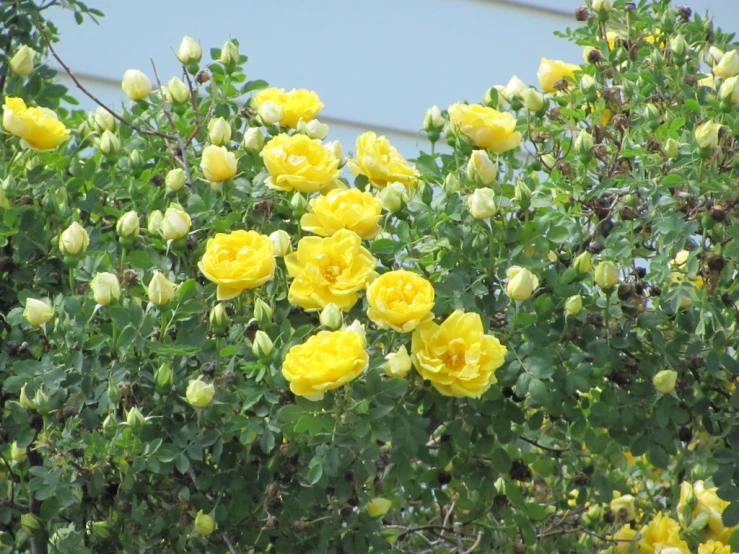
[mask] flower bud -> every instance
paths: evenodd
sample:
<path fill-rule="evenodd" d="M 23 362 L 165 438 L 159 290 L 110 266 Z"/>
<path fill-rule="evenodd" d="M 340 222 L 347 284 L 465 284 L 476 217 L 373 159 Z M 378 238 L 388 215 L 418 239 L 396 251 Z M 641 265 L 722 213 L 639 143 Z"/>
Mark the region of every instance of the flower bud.
<path fill-rule="evenodd" d="M 11 456 L 12 460 L 19 463 L 23 463 L 26 459 L 27 454 L 25 448 L 22 448 L 17 445 L 17 442 L 13 442 L 11 446 Z"/>
<path fill-rule="evenodd" d="M 170 364 L 166 363 L 162 363 L 156 371 L 154 377 L 155 383 L 158 389 L 166 391 L 172 386 L 174 379 L 174 374 Z"/>
<path fill-rule="evenodd" d="M 273 232 L 268 236 L 273 246 L 275 256 L 282 257 L 293 251 L 290 236 L 285 230 L 278 230 Z"/>
<path fill-rule="evenodd" d="M 108 397 L 112 404 L 118 404 L 120 401 L 122 396 L 121 389 L 111 380 L 109 380 L 107 391 Z"/>
<path fill-rule="evenodd" d="M 94 534 L 98 537 L 102 539 L 107 539 L 111 537 L 112 528 L 111 524 L 107 521 L 98 521 L 92 522 L 91 527 Z"/>
<path fill-rule="evenodd" d="M 447 194 L 452 194 L 457 192 L 461 190 L 461 185 L 459 177 L 456 172 L 452 171 L 445 178 L 443 188 Z"/>
<path fill-rule="evenodd" d="M 385 356 L 386 362 L 385 367 L 385 371 L 390 377 L 404 378 L 410 370 L 412 366 L 412 362 L 404 344 L 394 353 L 390 353 Z"/>
<path fill-rule="evenodd" d="M 93 292 L 93 296 L 97 304 L 104 305 L 109 305 L 114 300 L 119 300 L 121 293 L 120 284 L 116 275 L 108 272 L 102 272 L 95 275 L 90 283 L 90 287 Z"/>
<path fill-rule="evenodd" d="M 224 304 L 218 303 L 212 309 L 209 316 L 209 320 L 212 330 L 217 334 L 223 334 L 228 326 L 230 321 L 227 311 Z M 261 303 L 261 300 L 256 301 Z"/>
<path fill-rule="evenodd" d="M 727 78 L 735 76 L 739 73 L 739 53 L 735 50 L 731 50 L 723 55 L 718 63 L 713 68 L 713 72 L 716 77 Z"/>
<path fill-rule="evenodd" d="M 495 202 L 494 191 L 490 188 L 481 188 L 475 190 L 467 199 L 468 208 L 473 218 L 478 219 L 486 219 L 494 216 L 498 210 Z"/>
<path fill-rule="evenodd" d="M 521 93 L 521 99 L 525 107 L 532 112 L 536 112 L 540 110 L 544 107 L 545 101 L 544 95 L 531 86 Z"/>
<path fill-rule="evenodd" d="M 215 392 L 214 385 L 206 383 L 199 378 L 189 381 L 186 391 L 186 399 L 190 405 L 196 408 L 204 408 L 210 405 L 213 399 Z"/>
<path fill-rule="evenodd" d="M 221 49 L 219 60 L 228 68 L 233 68 L 239 61 L 240 56 L 239 55 L 238 47 L 235 42 L 230 40 L 226 41 Z"/>
<path fill-rule="evenodd" d="M 172 205 L 165 211 L 161 225 L 161 235 L 166 240 L 176 240 L 185 236 L 189 232 L 191 225 L 191 219 L 188 213 L 175 205 Z"/>
<path fill-rule="evenodd" d="M 674 390 L 678 375 L 676 371 L 672 370 L 660 370 L 653 378 L 653 383 L 657 392 L 664 394 L 668 394 Z"/>
<path fill-rule="evenodd" d="M 258 113 L 263 123 L 267 125 L 275 124 L 282 120 L 284 112 L 282 106 L 270 101 L 268 101 L 263 103 L 259 106 Z"/>
<path fill-rule="evenodd" d="M 161 232 L 161 225 L 164 217 L 162 212 L 159 210 L 155 210 L 149 214 L 147 221 L 147 230 L 149 234 L 155 235 L 159 235 Z"/>
<path fill-rule="evenodd" d="M 527 300 L 532 296 L 533 292 L 539 285 L 539 280 L 532 272 L 525 268 L 518 266 L 511 266 L 506 273 L 508 279 L 508 283 L 506 287 L 506 293 L 512 300 L 523 301 Z"/>
<path fill-rule="evenodd" d="M 114 437 L 117 431 L 118 427 L 118 422 L 114 414 L 108 414 L 104 420 L 102 425 L 103 431 L 104 436 L 109 439 Z"/>
<path fill-rule="evenodd" d="M 574 146 L 575 150 L 581 158 L 590 159 L 591 155 L 591 151 L 594 145 L 594 140 L 591 134 L 584 130 L 580 132 L 580 133 L 576 139 Z"/>
<path fill-rule="evenodd" d="M 20 519 L 23 530 L 30 534 L 34 534 L 41 530 L 42 526 L 42 521 L 35 515 L 31 513 L 24 513 Z"/>
<path fill-rule="evenodd" d="M 210 120 L 208 124 L 208 132 L 211 143 L 217 146 L 227 145 L 231 138 L 231 128 L 228 122 L 223 117 L 219 117 Z"/>
<path fill-rule="evenodd" d="M 264 145 L 265 139 L 264 133 L 259 128 L 251 127 L 246 130 L 243 139 L 243 147 L 247 150 L 261 151 Z"/>
<path fill-rule="evenodd" d="M 592 0 L 592 8 L 595 13 L 605 13 L 609 12 L 612 8 L 611 1 L 609 0 Z"/>
<path fill-rule="evenodd" d="M 521 79 L 514 75 L 509 81 L 503 89 L 503 96 L 509 101 L 515 98 L 520 98 L 522 94 L 528 87 Z"/>
<path fill-rule="evenodd" d="M 491 161 L 487 153 L 482 150 L 474 150 L 469 158 L 466 169 L 467 175 L 469 179 L 475 181 L 478 185 L 487 186 L 493 182 L 497 176 L 498 170 L 497 164 Z"/>
<path fill-rule="evenodd" d="M 89 245 L 89 237 L 87 232 L 78 222 L 74 222 L 66 229 L 61 234 L 59 240 L 59 249 L 62 254 L 72 256 L 85 253 Z"/>
<path fill-rule="evenodd" d="M 134 433 L 138 433 L 142 429 L 146 423 L 146 419 L 141 412 L 137 407 L 132 407 L 127 413 L 126 418 L 126 422 L 131 429 Z"/>
<path fill-rule="evenodd" d="M 100 138 L 99 144 L 99 148 L 102 153 L 106 155 L 114 154 L 120 150 L 121 146 L 120 139 L 112 132 L 106 129 L 102 134 Z"/>
<path fill-rule="evenodd" d="M 718 144 L 718 134 L 722 124 L 712 121 L 714 120 L 709 120 L 695 128 L 695 138 L 697 143 L 700 148 L 715 148 Z"/>
<path fill-rule="evenodd" d="M 138 212 L 133 211 L 129 211 L 119 218 L 116 226 L 116 230 L 119 236 L 125 238 L 130 238 L 132 239 L 138 237 L 140 232 Z"/>
<path fill-rule="evenodd" d="M 297 131 L 306 135 L 313 139 L 323 140 L 329 134 L 329 125 L 321 123 L 316 119 L 306 122 L 300 119 L 297 125 Z"/>
<path fill-rule="evenodd" d="M 96 110 L 93 116 L 94 126 L 100 134 L 106 131 L 114 131 L 116 124 L 116 119 L 110 112 L 103 107 L 99 106 Z"/>
<path fill-rule="evenodd" d="M 201 509 L 197 514 L 195 519 L 194 526 L 197 533 L 201 535 L 206 536 L 210 535 L 215 529 L 216 524 L 214 518 L 208 514 L 204 514 Z"/>
<path fill-rule="evenodd" d="M 530 207 L 531 203 L 531 191 L 524 181 L 519 180 L 514 187 L 514 196 L 519 205 L 521 209 L 526 210 Z"/>
<path fill-rule="evenodd" d="M 155 271 L 151 279 L 147 289 L 148 298 L 151 303 L 157 305 L 162 305 L 174 299 L 177 285 L 169 280 L 159 271 Z"/>
<path fill-rule="evenodd" d="M 36 410 L 39 414 L 43 415 L 47 415 L 50 411 L 49 396 L 43 388 L 38 388 L 34 396 L 33 402 Z"/>
<path fill-rule="evenodd" d="M 335 330 L 339 329 L 343 324 L 343 315 L 341 309 L 334 303 L 329 303 L 322 310 L 319 317 L 320 324 L 328 329 Z"/>
<path fill-rule="evenodd" d="M 19 395 L 19 403 L 24 409 L 29 410 L 35 409 L 35 405 L 33 401 L 27 396 L 26 391 L 26 384 L 24 384 L 21 389 Z"/>
<path fill-rule="evenodd" d="M 186 174 L 182 168 L 176 168 L 168 172 L 165 178 L 165 185 L 168 190 L 172 192 L 176 192 L 180 190 L 185 185 L 186 181 Z"/>
<path fill-rule="evenodd" d="M 706 54 L 706 63 L 711 67 L 712 67 L 719 63 L 724 54 L 724 52 L 715 46 L 711 46 Z"/>
<path fill-rule="evenodd" d="M 592 267 L 591 256 L 589 252 L 585 251 L 576 257 L 573 263 L 573 265 L 579 273 L 587 273 L 591 271 Z"/>
<path fill-rule="evenodd" d="M 327 150 L 333 154 L 335 158 L 339 160 L 339 167 L 343 167 L 346 163 L 346 158 L 344 157 L 343 148 L 339 141 L 330 141 L 324 145 Z"/>
<path fill-rule="evenodd" d="M 635 498 L 630 494 L 624 494 L 612 500 L 610 504 L 611 509 L 620 521 L 631 521 L 636 519 Z M 621 515 L 623 509 L 623 518 Z"/>
<path fill-rule="evenodd" d="M 574 295 L 569 297 L 565 303 L 565 311 L 569 314 L 574 316 L 578 314 L 582 309 L 583 305 L 583 301 L 581 295 Z"/>
<path fill-rule="evenodd" d="M 151 93 L 152 89 L 152 85 L 149 79 L 141 70 L 131 69 L 125 71 L 122 81 L 122 88 L 125 94 L 132 100 L 137 101 L 143 99 Z"/>
<path fill-rule="evenodd" d="M 31 325 L 38 326 L 43 325 L 52 319 L 54 312 L 52 307 L 44 301 L 28 297 L 26 300 L 25 307 L 23 314 L 25 318 Z"/>
<path fill-rule="evenodd" d="M 141 154 L 138 149 L 133 149 L 129 155 L 129 167 L 134 175 L 135 176 L 139 176 L 143 170 L 145 162 Z"/>
<path fill-rule="evenodd" d="M 185 104 L 191 97 L 191 93 L 187 85 L 182 80 L 177 77 L 173 77 L 167 84 L 167 88 L 174 104 Z"/>
<path fill-rule="evenodd" d="M 685 38 L 682 34 L 678 34 L 670 39 L 670 49 L 674 54 L 678 58 L 684 58 L 690 48 Z"/>
<path fill-rule="evenodd" d="M 443 127 L 444 123 L 444 119 L 438 106 L 433 106 L 428 108 L 425 115 L 423 123 L 423 130 L 427 132 L 438 131 Z"/>
<path fill-rule="evenodd" d="M 264 324 L 271 322 L 273 314 L 273 309 L 263 300 L 260 298 L 255 301 L 253 313 L 254 313 L 254 317 L 259 323 Z"/>
<path fill-rule="evenodd" d="M 663 146 L 663 150 L 666 156 L 671 159 L 679 158 L 679 144 L 676 140 L 672 138 L 668 138 L 665 142 Z"/>
<path fill-rule="evenodd" d="M 298 214 L 304 213 L 307 208 L 308 204 L 307 200 L 300 192 L 296 191 L 292 197 L 290 202 L 293 209 Z"/>
<path fill-rule="evenodd" d="M 594 102 L 597 98 L 597 84 L 594 78 L 588 74 L 583 74 L 579 82 L 579 87 L 585 98 L 589 102 Z"/>
<path fill-rule="evenodd" d="M 614 263 L 609 261 L 605 261 L 598 264 L 595 270 L 594 278 L 597 285 L 605 291 L 611 290 L 619 281 L 618 269 Z"/>
<path fill-rule="evenodd" d="M 382 189 L 380 191 L 378 195 L 381 201 L 382 207 L 389 212 L 394 213 L 401 209 L 404 201 L 407 201 L 409 197 L 407 188 L 403 183 L 397 182 L 392 182 Z"/>
<path fill-rule="evenodd" d="M 34 66 L 34 60 L 36 55 L 36 51 L 25 45 L 22 44 L 10 60 L 10 69 L 16 74 L 20 76 L 26 76 L 33 72 Z"/>
<path fill-rule="evenodd" d="M 376 497 L 371 500 L 366 506 L 368 514 L 373 518 L 377 518 L 382 517 L 391 509 L 392 503 L 390 500 L 383 497 Z"/>
<path fill-rule="evenodd" d="M 10 203 L 7 197 L 5 190 L 1 185 L 0 188 L 0 208 L 5 209 L 9 209 L 10 207 Z"/>
<path fill-rule="evenodd" d="M 252 351 L 257 358 L 263 358 L 269 356 L 275 348 L 273 342 L 270 338 L 264 331 L 258 330 L 255 335 L 252 345 Z"/>
<path fill-rule="evenodd" d="M 734 103 L 739 102 L 739 91 L 737 85 L 737 81 L 739 80 L 739 76 L 735 76 L 729 78 L 724 81 L 719 89 L 718 95 L 719 99 L 729 101 Z"/>
<path fill-rule="evenodd" d="M 184 36 L 180 44 L 177 53 L 178 60 L 184 65 L 192 63 L 198 63 L 202 57 L 202 50 L 199 44 L 195 40 L 188 36 Z"/>

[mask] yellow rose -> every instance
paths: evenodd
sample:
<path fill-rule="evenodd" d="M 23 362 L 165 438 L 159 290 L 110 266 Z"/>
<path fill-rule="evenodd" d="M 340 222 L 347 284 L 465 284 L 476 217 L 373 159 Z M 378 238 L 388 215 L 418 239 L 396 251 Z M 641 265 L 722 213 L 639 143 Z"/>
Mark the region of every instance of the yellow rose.
<path fill-rule="evenodd" d="M 358 377 L 368 367 L 369 357 L 365 349 L 365 337 L 361 331 L 352 328 L 339 331 L 322 331 L 308 338 L 306 342 L 294 346 L 288 351 L 282 366 L 282 374 L 290 383 L 290 388 L 293 393 L 311 400 L 320 400 L 326 391 L 338 388 Z"/>
<path fill-rule="evenodd" d="M 729 545 L 725 545 L 718 541 L 710 540 L 698 546 L 698 554 L 732 554 L 732 550 Z"/>
<path fill-rule="evenodd" d="M 632 494 L 621 494 L 616 491 L 614 493 L 614 497 L 610 504 L 610 508 L 620 521 L 630 521 L 636 518 L 635 500 Z M 621 517 L 622 509 L 624 517 Z"/>
<path fill-rule="evenodd" d="M 391 500 L 383 497 L 377 497 L 369 501 L 367 505 L 367 510 L 370 517 L 375 518 L 382 517 L 388 512 L 392 505 Z"/>
<path fill-rule="evenodd" d="M 204 408 L 210 405 L 213 399 L 215 392 L 214 385 L 206 383 L 199 378 L 189 381 L 186 391 L 186 398 L 189 404 L 197 408 Z"/>
<path fill-rule="evenodd" d="M 612 537 L 616 544 L 614 552 L 617 554 L 627 554 L 636 553 L 637 549 L 635 545 L 635 538 L 638 532 L 632 528 L 628 524 L 621 527 Z"/>
<path fill-rule="evenodd" d="M 357 189 L 335 189 L 324 195 L 316 197 L 309 202 L 309 207 L 312 213 L 307 213 L 301 217 L 300 225 L 306 231 L 322 236 L 330 236 L 341 229 L 347 229 L 353 231 L 363 239 L 373 239 L 382 229 L 378 223 L 382 213 L 382 204 L 380 200 L 368 192 L 363 192 Z"/>
<path fill-rule="evenodd" d="M 256 93 L 252 100 L 253 107 L 258 111 L 263 104 L 267 102 L 271 102 L 282 108 L 282 116 L 279 122 L 281 125 L 292 128 L 296 128 L 298 123 L 302 119 L 305 123 L 314 119 L 324 106 L 316 92 L 305 89 L 294 89 L 288 92 L 282 89 L 272 87 Z"/>
<path fill-rule="evenodd" d="M 237 171 L 237 162 L 234 153 L 228 151 L 225 147 L 221 146 L 209 145 L 203 149 L 201 161 L 201 168 L 206 179 L 212 183 L 222 182 L 234 176 Z"/>
<path fill-rule="evenodd" d="M 96 274 L 94 278 L 90 281 L 89 285 L 92 290 L 94 298 L 97 304 L 104 305 L 108 305 L 114 300 L 120 299 L 121 293 L 120 284 L 116 275 L 108 272 L 102 272 Z"/>
<path fill-rule="evenodd" d="M 201 509 L 196 515 L 194 523 L 194 527 L 196 532 L 201 535 L 206 536 L 210 535 L 215 530 L 216 526 L 215 519 L 211 515 L 207 514 L 206 515 Z"/>
<path fill-rule="evenodd" d="M 507 271 L 508 283 L 506 287 L 506 294 L 513 300 L 520 301 L 524 301 L 530 298 L 535 290 L 539 285 L 539 280 L 532 272 L 525 268 L 518 266 L 511 266 Z"/>
<path fill-rule="evenodd" d="M 339 176 L 339 160 L 320 141 L 301 134 L 292 135 L 280 134 L 272 139 L 265 145 L 260 154 L 270 175 L 266 182 L 267 186 L 274 189 L 307 193 L 317 192 L 332 184 Z"/>
<path fill-rule="evenodd" d="M 75 256 L 75 255 L 84 253 L 89 245 L 89 237 L 87 231 L 78 222 L 74 222 L 66 229 L 61 234 L 59 240 L 59 248 L 62 254 Z"/>
<path fill-rule="evenodd" d="M 492 108 L 483 106 L 477 104 L 469 105 L 457 103 L 448 108 L 450 127 L 453 132 L 460 132 L 467 136 L 473 145 L 493 152 L 500 153 L 516 148 L 522 140 L 522 136 L 520 132 L 515 131 L 516 123 L 515 117 L 507 112 L 500 112 Z"/>
<path fill-rule="evenodd" d="M 404 344 L 394 353 L 390 353 L 385 356 L 386 363 L 385 366 L 385 371 L 388 376 L 399 378 L 405 378 L 405 377 L 412 367 L 412 361 Z"/>
<path fill-rule="evenodd" d="M 387 272 L 375 280 L 367 289 L 367 299 L 369 306 L 367 313 L 369 318 L 380 328 L 385 329 L 390 328 L 400 333 L 412 331 L 421 324 L 433 318 L 431 311 L 434 306 L 434 289 L 431 283 L 413 272 L 401 270 Z"/>
<path fill-rule="evenodd" d="M 176 294 L 177 286 L 174 282 L 169 281 L 160 271 L 155 270 L 147 288 L 148 297 L 150 302 L 156 305 L 163 305 L 173 300 Z"/>
<path fill-rule="evenodd" d="M 374 132 L 367 132 L 357 138 L 355 157 L 347 162 L 349 169 L 353 175 L 357 176 L 361 174 L 366 176 L 372 184 L 381 188 L 392 182 L 399 182 L 407 186 L 414 184 L 417 178 L 416 171 L 390 143 L 386 137 L 382 136 L 378 137 Z"/>
<path fill-rule="evenodd" d="M 161 236 L 166 240 L 175 240 L 184 237 L 189 231 L 192 222 L 189 214 L 176 204 L 172 204 L 165 212 L 161 224 Z"/>
<path fill-rule="evenodd" d="M 442 395 L 479 398 L 496 381 L 495 370 L 503 365 L 506 349 L 495 337 L 485 334 L 480 316 L 474 313 L 466 313 L 457 309 L 440 325 L 432 321 L 419 326 L 414 332 L 412 340 L 412 360 L 415 367 L 424 379 L 430 380 L 432 384 Z"/>
<path fill-rule="evenodd" d="M 296 304 L 307 310 L 324 308 L 332 302 L 347 312 L 358 300 L 357 291 L 364 289 L 375 275 L 376 259 L 361 244 L 361 238 L 354 232 L 343 229 L 328 238 L 306 237 L 299 241 L 297 251 L 287 255 L 284 259 L 288 273 L 294 279 L 289 290 L 288 298 L 291 303 Z"/>
<path fill-rule="evenodd" d="M 276 264 L 273 245 L 269 238 L 254 231 L 238 230 L 228 234 L 219 233 L 213 238 L 209 239 L 206 245 L 206 250 L 198 266 L 205 277 L 218 285 L 217 292 L 217 300 L 229 300 L 239 295 L 243 290 L 256 288 L 273 279 Z"/>
<path fill-rule="evenodd" d="M 555 92 L 554 84 L 558 81 L 567 78 L 575 78 L 575 72 L 581 70 L 580 66 L 557 60 L 553 60 L 542 58 L 540 64 L 537 74 L 542 90 L 546 92 Z"/>
<path fill-rule="evenodd" d="M 692 513 L 693 519 L 704 512 L 708 517 L 708 527 L 711 532 L 711 538 L 715 538 L 723 541 L 729 538 L 734 529 L 726 527 L 723 523 L 722 518 L 722 514 L 724 510 L 729 504 L 729 502 L 720 498 L 717 494 L 717 487 L 706 488 L 703 481 L 698 480 L 691 487 L 690 483 L 681 483 L 680 499 L 677 507 L 678 519 L 684 522 L 683 517 L 683 511 L 688 501 L 688 497 L 692 492 L 697 501 Z"/>
<path fill-rule="evenodd" d="M 48 322 L 53 318 L 54 310 L 52 306 L 41 300 L 30 297 L 26 299 L 25 307 L 23 315 L 30 324 L 34 326 L 41 326 Z"/>
<path fill-rule="evenodd" d="M 664 514 L 657 514 L 651 522 L 640 531 L 641 537 L 638 542 L 640 554 L 651 554 L 659 551 L 657 547 L 672 547 L 677 549 L 684 554 L 690 554 L 689 548 L 686 542 L 680 538 L 679 533 L 681 529 L 680 524 L 675 520 Z"/>
<path fill-rule="evenodd" d="M 69 139 L 69 131 L 51 110 L 44 108 L 32 107 L 28 108 L 23 100 L 19 98 L 6 97 L 3 109 L 3 128 L 8 132 L 22 139 L 33 149 L 44 151 L 53 149 Z"/>

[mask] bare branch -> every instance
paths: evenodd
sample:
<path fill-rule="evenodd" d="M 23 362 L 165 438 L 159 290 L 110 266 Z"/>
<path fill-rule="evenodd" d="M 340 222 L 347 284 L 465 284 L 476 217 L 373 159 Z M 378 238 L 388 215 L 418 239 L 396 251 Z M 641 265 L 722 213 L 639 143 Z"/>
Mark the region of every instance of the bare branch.
<path fill-rule="evenodd" d="M 560 448 L 549 447 L 542 445 L 535 440 L 529 439 L 523 435 L 518 438 L 523 441 L 536 447 L 549 452 L 557 454 L 561 454 L 568 451 L 569 448 L 560 449 Z"/>

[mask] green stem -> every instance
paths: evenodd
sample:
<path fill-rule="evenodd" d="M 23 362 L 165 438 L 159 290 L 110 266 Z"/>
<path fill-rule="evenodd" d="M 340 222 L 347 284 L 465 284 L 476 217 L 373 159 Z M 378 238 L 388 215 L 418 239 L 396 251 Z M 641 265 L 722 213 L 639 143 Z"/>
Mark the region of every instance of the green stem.
<path fill-rule="evenodd" d="M 168 327 L 166 315 L 163 310 L 160 314 L 160 342 L 164 342 Z"/>
<path fill-rule="evenodd" d="M 75 267 L 71 266 L 70 266 L 68 270 L 69 281 L 70 293 L 72 296 L 75 292 L 74 268 Z"/>

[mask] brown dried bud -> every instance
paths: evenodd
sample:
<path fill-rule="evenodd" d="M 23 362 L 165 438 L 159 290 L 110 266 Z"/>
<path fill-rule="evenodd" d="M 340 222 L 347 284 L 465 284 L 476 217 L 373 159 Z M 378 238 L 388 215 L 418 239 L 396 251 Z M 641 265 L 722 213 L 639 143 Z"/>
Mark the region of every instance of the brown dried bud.
<path fill-rule="evenodd" d="M 661 151 L 661 145 L 658 139 L 654 138 L 653 138 L 649 140 L 648 140 L 646 144 L 647 151 L 651 152 L 652 153 L 657 153 Z"/>
<path fill-rule="evenodd" d="M 29 205 L 33 204 L 33 197 L 29 195 L 22 195 L 16 199 L 16 205 L 22 206 Z"/>
<path fill-rule="evenodd" d="M 578 7 L 575 11 L 575 16 L 577 21 L 587 21 L 590 15 L 587 7 L 583 6 L 582 7 Z"/>
<path fill-rule="evenodd" d="M 719 206 L 715 206 L 710 211 L 710 215 L 713 220 L 718 222 L 722 222 L 726 220 L 726 213 L 724 209 Z"/>
<path fill-rule="evenodd" d="M 125 381 L 120 381 L 117 385 L 119 391 L 123 397 L 127 397 L 131 395 L 132 393 L 132 388 L 129 382 Z"/>
<path fill-rule="evenodd" d="M 625 116 L 621 114 L 617 114 L 617 115 L 613 117 L 612 122 L 615 127 L 621 131 L 625 132 L 628 128 L 628 121 Z"/>
<path fill-rule="evenodd" d="M 575 475 L 573 479 L 573 483 L 578 486 L 582 486 L 587 485 L 590 481 L 590 476 L 585 473 L 581 472 L 580 472 Z"/>
<path fill-rule="evenodd" d="M 265 490 L 265 493 L 267 497 L 272 498 L 279 496 L 280 492 L 280 489 L 279 484 L 275 483 L 277 482 L 273 482 L 269 484 L 268 484 Z"/>
<path fill-rule="evenodd" d="M 689 22 L 692 12 L 691 8 L 690 8 L 686 6 L 681 6 L 677 8 L 678 13 L 681 18 L 685 23 Z"/>
<path fill-rule="evenodd" d="M 538 144 L 542 144 L 546 142 L 549 138 L 549 133 L 545 132 L 535 132 L 531 138 L 531 141 Z"/>
<path fill-rule="evenodd" d="M 636 3 L 634 2 L 629 2 L 625 4 L 624 9 L 626 12 L 630 12 L 636 10 Z"/>
<path fill-rule="evenodd" d="M 639 216 L 632 207 L 628 206 L 623 206 L 619 211 L 619 215 L 622 220 L 626 221 L 630 221 L 635 219 Z"/>
<path fill-rule="evenodd" d="M 593 49 L 588 52 L 587 59 L 590 64 L 594 64 L 604 60 L 604 58 L 601 52 L 597 49 Z"/>
<path fill-rule="evenodd" d="M 211 76 L 209 72 L 205 70 L 201 70 L 197 73 L 196 77 L 196 81 L 201 84 L 205 83 L 211 80 Z"/>
<path fill-rule="evenodd" d="M 592 155 L 597 159 L 602 160 L 606 158 L 608 154 L 608 149 L 606 145 L 602 144 L 596 144 L 591 151 Z"/>
<path fill-rule="evenodd" d="M 508 505 L 508 499 L 506 495 L 502 494 L 496 494 L 493 500 L 493 505 L 496 507 L 504 507 Z"/>
<path fill-rule="evenodd" d="M 633 285 L 626 283 L 621 283 L 618 288 L 617 293 L 618 298 L 623 301 L 630 299 L 633 295 L 635 291 Z"/>
<path fill-rule="evenodd" d="M 568 89 L 570 84 L 567 80 L 563 79 L 560 79 L 554 83 L 554 89 L 558 91 L 564 91 Z"/>
<path fill-rule="evenodd" d="M 267 529 L 275 529 L 279 527 L 279 520 L 274 516 L 270 515 L 265 523 L 264 528 Z"/>
<path fill-rule="evenodd" d="M 711 271 L 720 272 L 725 268 L 725 262 L 724 258 L 718 255 L 713 255 L 708 258 L 707 263 L 708 267 Z"/>
<path fill-rule="evenodd" d="M 683 83 L 689 86 L 696 86 L 698 81 L 696 76 L 693 74 L 688 74 L 683 77 Z"/>
<path fill-rule="evenodd" d="M 305 521 L 306 520 L 301 519 L 293 522 L 292 527 L 293 531 L 296 533 L 301 533 L 306 529 L 307 525 Z"/>
<path fill-rule="evenodd" d="M 79 283 L 75 288 L 75 294 L 80 295 L 84 295 L 87 291 L 89 288 L 89 284 L 87 283 Z"/>
<path fill-rule="evenodd" d="M 165 178 L 161 174 L 157 174 L 151 177 L 150 181 L 151 183 L 156 186 L 161 186 L 164 184 Z"/>
<path fill-rule="evenodd" d="M 135 285 L 138 281 L 139 277 L 136 271 L 132 269 L 126 269 L 123 273 L 122 280 L 125 285 Z"/>
<path fill-rule="evenodd" d="M 269 218 L 273 211 L 274 206 L 274 202 L 270 199 L 266 199 L 261 201 L 257 204 L 257 208 L 264 218 Z"/>
<path fill-rule="evenodd" d="M 660 296 L 662 292 L 661 288 L 657 285 L 651 285 L 649 289 L 649 292 L 650 296 Z"/>
<path fill-rule="evenodd" d="M 554 106 L 548 110 L 547 115 L 551 121 L 557 121 L 560 119 L 561 115 L 561 111 L 559 107 L 558 106 Z"/>
<path fill-rule="evenodd" d="M 566 161 L 561 161 L 557 163 L 557 168 L 563 175 L 568 176 L 572 175 L 573 173 L 573 168 L 571 163 Z"/>
<path fill-rule="evenodd" d="M 602 89 L 601 95 L 604 99 L 608 101 L 612 101 L 619 102 L 621 97 L 620 93 L 620 89 L 616 87 L 606 87 Z"/>

